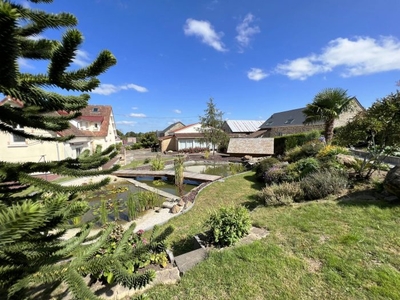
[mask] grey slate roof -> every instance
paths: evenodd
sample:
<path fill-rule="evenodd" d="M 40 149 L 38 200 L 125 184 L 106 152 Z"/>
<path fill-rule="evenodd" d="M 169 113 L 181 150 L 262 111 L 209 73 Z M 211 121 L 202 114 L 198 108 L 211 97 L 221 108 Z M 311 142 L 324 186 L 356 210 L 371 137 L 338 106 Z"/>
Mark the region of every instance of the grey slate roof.
<path fill-rule="evenodd" d="M 303 110 L 306 108 L 305 107 L 301 108 L 275 113 L 260 126 L 260 129 L 273 128 L 273 127 L 294 126 L 302 126 L 304 121 L 306 117 L 303 113 Z M 321 122 L 317 122 L 314 124 L 323 124 L 322 120 Z"/>
<path fill-rule="evenodd" d="M 270 155 L 274 154 L 274 138 L 231 138 L 228 145 L 227 154 L 238 154 L 259 155 Z"/>
<path fill-rule="evenodd" d="M 236 133 L 254 132 L 258 130 L 260 126 L 264 123 L 264 121 L 256 120 L 227 120 L 226 123 L 228 125 L 232 132 Z"/>

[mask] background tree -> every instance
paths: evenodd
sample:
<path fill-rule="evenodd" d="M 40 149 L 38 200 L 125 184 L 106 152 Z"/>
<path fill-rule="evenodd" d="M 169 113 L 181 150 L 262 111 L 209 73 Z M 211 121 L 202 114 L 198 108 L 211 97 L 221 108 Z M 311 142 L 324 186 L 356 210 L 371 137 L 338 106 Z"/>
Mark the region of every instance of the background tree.
<path fill-rule="evenodd" d="M 96 299 L 84 282 L 82 276 L 100 271 L 105 267 L 112 268 L 116 274 L 117 281 L 129 287 L 135 287 L 144 285 L 151 280 L 151 274 L 147 273 L 140 275 L 129 273 L 122 267 L 123 263 L 132 258 L 131 248 L 122 245 L 114 255 L 106 258 L 93 256 L 104 244 L 113 226 L 93 237 L 87 238 L 93 224 L 86 224 L 76 236 L 68 240 L 60 239 L 71 225 L 71 220 L 82 215 L 89 209 L 89 204 L 78 197 L 80 191 L 93 190 L 107 183 L 107 179 L 93 185 L 65 187 L 33 177 L 29 174 L 36 172 L 50 172 L 58 174 L 77 177 L 98 175 L 111 172 L 115 169 L 98 172 L 97 168 L 114 156 L 113 147 L 90 155 L 84 153 L 79 158 L 53 162 L 31 163 L 16 163 L 0 162 L 0 294 L 6 299 L 25 299 L 28 288 L 45 282 L 46 287 L 56 288 L 61 282 L 66 284 L 76 299 Z M 97 58 L 88 66 L 80 69 L 72 69 L 70 66 L 83 39 L 82 34 L 76 29 L 77 19 L 69 13 L 52 14 L 22 6 L 11 1 L 1 0 L 0 7 L 0 94 L 13 100 L 0 106 L 0 131 L 21 136 L 32 140 L 65 141 L 73 137 L 45 137 L 13 129 L 18 126 L 57 132 L 68 128 L 70 120 L 80 116 L 79 110 L 87 106 L 89 98 L 88 92 L 97 87 L 100 83 L 97 77 L 116 63 L 115 57 L 107 50 L 100 52 Z M 47 73 L 35 74 L 21 72 L 18 63 L 19 58 L 48 61 Z M 44 30 L 66 28 L 61 41 L 42 38 Z M 50 91 L 55 87 L 63 90 L 82 92 L 82 94 L 68 96 Z M 36 193 L 28 194 L 23 192 L 32 185 Z M 51 3 L 51 0 L 29 0 L 33 3 Z M 63 111 L 69 114 L 58 115 L 57 111 Z M 91 244 L 84 244 L 91 239 Z M 20 105 L 9 105 L 13 102 Z"/>
<path fill-rule="evenodd" d="M 367 149 L 368 155 L 364 160 L 358 171 L 360 177 L 369 178 L 382 161 L 389 155 L 398 150 L 400 138 L 400 92 L 398 91 L 374 102 L 370 108 L 363 112 L 358 113 L 349 123 L 338 129 L 335 138 L 335 142 L 341 145 L 352 145 L 361 144 Z"/>
<path fill-rule="evenodd" d="M 365 111 L 359 113 L 344 126 L 338 129 L 335 138 L 336 142 L 342 145 L 353 145 L 359 142 L 363 142 L 367 143 L 371 141 L 373 133 L 375 144 L 384 147 L 397 145 L 400 140 L 400 92 L 398 91 L 376 101 Z"/>
<path fill-rule="evenodd" d="M 204 110 L 205 113 L 204 116 L 200 116 L 201 127 L 200 131 L 204 136 L 203 140 L 208 144 L 211 144 L 212 148 L 213 154 L 215 153 L 215 147 L 221 143 L 226 141 L 227 134 L 222 130 L 223 120 L 223 112 L 216 108 L 215 104 L 212 97 L 209 101 L 207 104 L 207 109 Z"/>
<path fill-rule="evenodd" d="M 323 121 L 325 128 L 324 133 L 325 139 L 327 144 L 330 144 L 333 137 L 333 133 L 334 125 L 335 120 L 339 118 L 341 114 L 346 112 L 352 109 L 353 105 L 353 98 L 347 95 L 347 91 L 339 88 L 330 88 L 322 91 L 315 96 L 313 102 L 310 104 L 308 104 L 303 112 L 306 116 L 304 124 L 311 124 L 319 121 Z"/>
<path fill-rule="evenodd" d="M 158 139 L 155 131 L 150 131 L 152 132 L 147 132 L 143 134 L 138 138 L 138 142 L 142 144 L 142 147 L 147 148 L 153 148 L 158 146 Z"/>

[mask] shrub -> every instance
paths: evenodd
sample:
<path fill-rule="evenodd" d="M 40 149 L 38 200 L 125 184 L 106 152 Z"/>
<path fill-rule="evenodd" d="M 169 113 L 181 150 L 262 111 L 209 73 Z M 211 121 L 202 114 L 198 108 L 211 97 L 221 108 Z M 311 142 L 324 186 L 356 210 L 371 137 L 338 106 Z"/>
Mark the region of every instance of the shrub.
<path fill-rule="evenodd" d="M 332 169 L 324 169 L 310 174 L 303 178 L 300 185 L 304 193 L 304 198 L 308 200 L 312 200 L 324 198 L 332 194 L 337 194 L 347 186 L 347 174 L 338 170 Z"/>
<path fill-rule="evenodd" d="M 285 182 L 281 184 L 272 184 L 264 188 L 257 194 L 257 198 L 268 206 L 275 206 L 286 205 L 290 204 L 294 201 L 298 201 L 303 199 L 303 192 L 298 182 L 289 183 Z"/>
<path fill-rule="evenodd" d="M 131 150 L 135 150 L 143 148 L 143 145 L 139 142 L 133 144 L 128 148 Z"/>
<path fill-rule="evenodd" d="M 313 131 L 306 132 L 289 135 L 282 136 L 274 138 L 274 148 L 275 154 L 280 155 L 284 153 L 297 146 L 301 146 L 309 141 L 318 139 L 321 135 L 321 132 L 317 130 L 313 130 Z"/>
<path fill-rule="evenodd" d="M 264 173 L 276 164 L 279 164 L 280 162 L 277 158 L 273 157 L 269 157 L 260 161 L 257 165 L 255 169 L 258 178 L 259 178 L 263 179 Z"/>
<path fill-rule="evenodd" d="M 211 229 L 210 232 L 210 236 L 211 242 L 221 246 L 229 246 L 235 243 L 241 238 L 247 234 L 248 234 L 251 227 L 250 215 L 248 211 L 245 207 L 241 206 L 234 207 L 233 205 L 229 207 L 223 207 L 218 210 L 213 212 L 208 220 L 206 221 L 205 226 Z"/>
<path fill-rule="evenodd" d="M 299 147 L 298 146 L 290 150 L 285 153 L 285 160 L 289 161 L 290 162 L 294 162 L 303 158 L 311 157 L 315 157 L 317 154 L 325 145 L 324 143 L 318 140 L 312 140 Z"/>
<path fill-rule="evenodd" d="M 319 159 L 323 159 L 327 157 L 333 157 L 339 154 L 343 154 L 347 155 L 350 153 L 348 149 L 340 146 L 331 145 L 327 145 L 324 147 L 317 153 L 316 157 Z"/>
<path fill-rule="evenodd" d="M 316 158 L 310 157 L 309 158 L 305 158 L 301 159 L 296 162 L 292 164 L 297 171 L 299 175 L 300 178 L 302 178 L 307 175 L 316 171 L 320 168 L 320 164 L 318 160 Z"/>
<path fill-rule="evenodd" d="M 165 166 L 165 164 L 163 160 L 161 159 L 160 155 L 157 155 L 155 158 L 150 161 L 151 165 L 151 170 L 156 171 L 163 170 Z"/>
<path fill-rule="evenodd" d="M 280 165 L 275 165 L 273 166 L 265 172 L 263 177 L 266 184 L 270 184 L 274 183 L 278 184 L 280 183 L 288 180 L 287 175 L 285 170 L 287 165 L 279 164 Z"/>
<path fill-rule="evenodd" d="M 243 164 L 237 163 L 229 163 L 229 171 L 230 175 L 232 175 L 240 173 L 246 171 L 246 169 Z"/>

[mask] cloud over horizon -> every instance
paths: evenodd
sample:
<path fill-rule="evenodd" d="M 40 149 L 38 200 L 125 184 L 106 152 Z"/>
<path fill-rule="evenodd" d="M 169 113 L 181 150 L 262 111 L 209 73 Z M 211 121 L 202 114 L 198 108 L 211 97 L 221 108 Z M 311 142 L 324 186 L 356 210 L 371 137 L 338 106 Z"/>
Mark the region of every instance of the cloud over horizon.
<path fill-rule="evenodd" d="M 141 113 L 133 113 L 129 114 L 130 117 L 139 118 L 145 118 L 146 116 L 145 114 Z"/>
<path fill-rule="evenodd" d="M 261 32 L 258 26 L 250 26 L 250 25 L 254 20 L 254 16 L 250 13 L 248 13 L 240 24 L 236 26 L 237 35 L 235 38 L 239 44 L 240 50 L 238 51 L 243 52 L 243 48 L 247 47 L 249 45 L 251 37 L 256 34 Z"/>
<path fill-rule="evenodd" d="M 225 33 L 221 32 L 217 33 L 209 21 L 196 20 L 189 18 L 184 26 L 184 31 L 185 35 L 190 36 L 195 36 L 200 38 L 201 42 L 213 48 L 218 51 L 223 52 L 228 51 L 221 39 L 224 34 Z"/>
<path fill-rule="evenodd" d="M 247 73 L 247 77 L 251 80 L 255 81 L 259 81 L 263 79 L 269 75 L 262 70 L 263 69 L 257 68 L 251 68 Z"/>
<path fill-rule="evenodd" d="M 75 53 L 76 55 L 73 60 L 73 63 L 81 67 L 84 67 L 89 65 L 90 63 L 89 59 L 89 55 L 86 51 L 82 50 L 76 50 Z"/>
<path fill-rule="evenodd" d="M 318 74 L 332 72 L 337 68 L 341 77 L 353 77 L 394 70 L 400 70 L 400 41 L 396 38 L 392 36 L 381 36 L 378 40 L 370 37 L 356 37 L 352 39 L 344 38 L 338 38 L 330 41 L 326 47 L 322 49 L 321 54 L 312 54 L 292 60 L 288 60 L 281 64 L 276 65 L 275 72 L 296 80 L 305 80 L 309 77 Z"/>
<path fill-rule="evenodd" d="M 130 84 L 117 86 L 112 84 L 102 84 L 98 87 L 93 90 L 92 93 L 103 95 L 108 95 L 119 92 L 119 91 L 132 89 L 137 91 L 138 92 L 143 93 L 148 92 L 148 89 L 144 87 L 134 84 Z"/>

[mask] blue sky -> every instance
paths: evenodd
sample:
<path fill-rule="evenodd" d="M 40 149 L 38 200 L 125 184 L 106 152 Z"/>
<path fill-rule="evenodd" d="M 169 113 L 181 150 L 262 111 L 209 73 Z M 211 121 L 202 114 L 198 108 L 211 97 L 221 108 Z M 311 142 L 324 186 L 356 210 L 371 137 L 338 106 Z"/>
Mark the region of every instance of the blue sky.
<path fill-rule="evenodd" d="M 356 96 L 363 106 L 368 107 L 376 100 L 396 91 L 396 83 L 400 78 L 400 28 L 399 24 L 400 0 L 394 0 L 302 0 L 118 0 L 54 0 L 53 4 L 40 5 L 28 4 L 33 8 L 38 7 L 49 12 L 70 12 L 79 19 L 78 28 L 86 38 L 73 65 L 82 67 L 95 58 L 100 49 L 109 49 L 116 57 L 119 63 L 100 77 L 102 85 L 91 93 L 90 104 L 112 105 L 118 129 L 122 131 L 144 132 L 163 129 L 173 122 L 180 121 L 187 125 L 198 122 L 211 96 L 226 119 L 255 120 L 265 120 L 276 112 L 303 107 L 322 89 L 339 87 L 347 90 L 350 96 Z M 34 72 L 39 69 L 34 62 L 21 60 L 21 71 Z M 44 32 L 45 37 L 54 37 L 55 32 Z"/>

